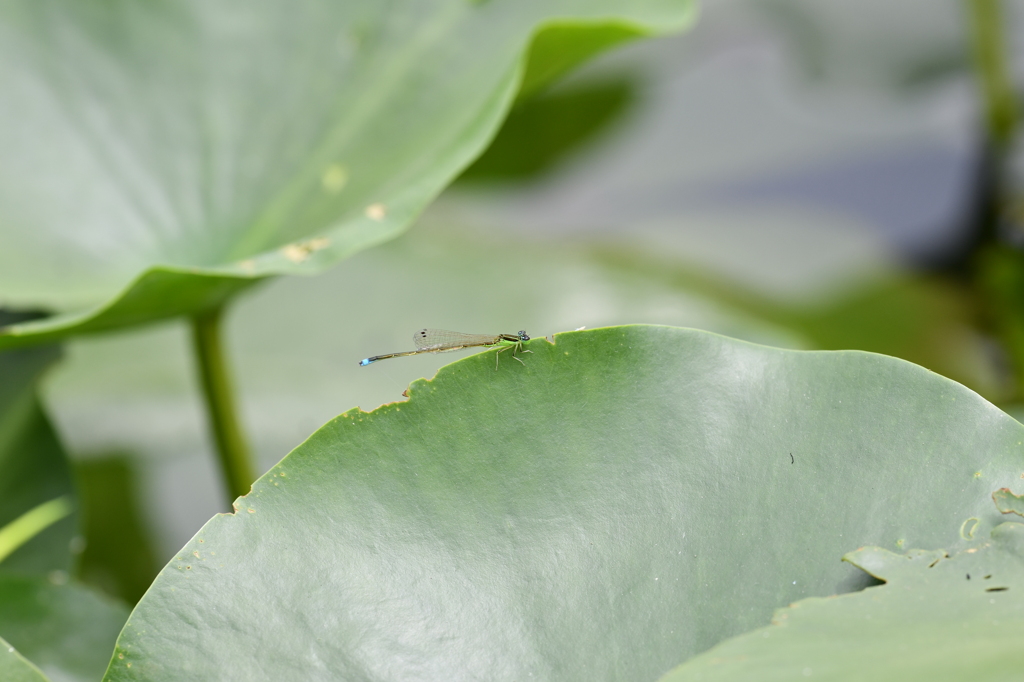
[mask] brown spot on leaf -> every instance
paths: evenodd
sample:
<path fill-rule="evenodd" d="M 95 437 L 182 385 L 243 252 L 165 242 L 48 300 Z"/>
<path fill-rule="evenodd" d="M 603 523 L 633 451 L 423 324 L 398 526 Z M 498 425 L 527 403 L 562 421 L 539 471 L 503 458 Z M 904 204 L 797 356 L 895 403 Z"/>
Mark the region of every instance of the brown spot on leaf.
<path fill-rule="evenodd" d="M 998 510 L 1004 514 L 1013 513 L 1018 515 L 1024 517 L 1024 495 L 1016 495 L 1008 488 L 1002 488 L 992 493 L 992 498 Z"/>
<path fill-rule="evenodd" d="M 295 263 L 299 263 L 304 261 L 313 253 L 329 246 L 330 242 L 329 238 L 321 237 L 286 245 L 280 249 L 282 254 L 289 260 Z"/>

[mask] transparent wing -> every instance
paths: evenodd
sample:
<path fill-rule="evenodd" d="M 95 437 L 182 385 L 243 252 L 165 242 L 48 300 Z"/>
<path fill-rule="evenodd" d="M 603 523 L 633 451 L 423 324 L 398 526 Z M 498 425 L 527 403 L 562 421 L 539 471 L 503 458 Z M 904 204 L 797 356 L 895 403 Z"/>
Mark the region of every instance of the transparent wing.
<path fill-rule="evenodd" d="M 426 350 L 441 351 L 476 346 L 491 345 L 497 342 L 499 336 L 493 335 L 469 334 L 451 331 L 435 329 L 420 329 L 414 335 L 413 340 L 417 350 Z"/>

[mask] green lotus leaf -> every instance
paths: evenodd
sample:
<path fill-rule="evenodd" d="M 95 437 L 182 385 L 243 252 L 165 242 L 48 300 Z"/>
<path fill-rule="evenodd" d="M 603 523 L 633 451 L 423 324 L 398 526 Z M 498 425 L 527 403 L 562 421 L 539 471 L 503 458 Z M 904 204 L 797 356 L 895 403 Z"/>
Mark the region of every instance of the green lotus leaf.
<path fill-rule="evenodd" d="M 846 555 L 843 559 L 884 581 L 886 585 L 834 598 L 814 598 L 800 601 L 776 612 L 772 625 L 724 642 L 667 674 L 661 682 L 715 681 L 719 680 L 768 682 L 808 678 L 851 682 L 868 678 L 881 681 L 924 680 L 939 682 L 1018 680 L 1024 667 L 1021 633 L 1024 627 L 1024 523 L 1003 523 L 992 530 L 989 540 L 950 557 L 944 550 L 913 550 L 901 555 L 873 546 Z"/>
<path fill-rule="evenodd" d="M 127 607 L 110 600 L 87 588 L 58 580 L 30 576 L 0 575 L 0 636 L 54 681 L 91 682 L 99 679 L 108 663 L 115 640 L 128 615 Z"/>
<path fill-rule="evenodd" d="M 70 571 L 73 560 L 71 544 L 77 532 L 77 513 L 73 512 L 74 487 L 67 457 L 36 395 L 37 384 L 44 372 L 59 356 L 57 347 L 47 346 L 0 353 L 0 539 L 0 572 L 17 572 L 43 575 L 53 570 Z M 0 312 L 0 324 L 13 318 L 12 314 Z"/>
<path fill-rule="evenodd" d="M 534 89 L 597 50 L 635 35 L 681 29 L 693 20 L 692 0 L 477 2 L 462 0 L 404 0 L 398 3 L 360 2 L 181 2 L 121 3 L 15 0 L 0 7 L 0 236 L 0 305 L 60 310 L 59 317 L 2 330 L 0 348 L 75 333 L 108 329 L 194 312 L 216 305 L 269 274 L 317 272 L 358 251 L 395 237 L 484 147 L 496 131 L 524 79 Z M 530 68 L 525 56 L 531 44 L 537 45 Z"/>
<path fill-rule="evenodd" d="M 513 109 L 498 134 L 486 150 L 459 178 L 459 183 L 478 182 L 502 182 L 532 180 L 554 167 L 574 150 L 602 132 L 623 115 L 636 96 L 637 84 L 626 78 L 619 77 L 575 86 L 562 91 L 538 95 L 525 101 Z"/>
<path fill-rule="evenodd" d="M 0 678 L 8 682 L 49 682 L 48 678 L 35 666 L 21 655 L 16 649 L 0 638 Z"/>
<path fill-rule="evenodd" d="M 836 559 L 851 546 L 968 548 L 974 541 L 954 531 L 972 517 L 978 538 L 1003 520 L 990 501 L 991 490 L 1016 484 L 1024 468 L 1024 427 L 965 387 L 902 360 L 860 352 L 779 351 L 702 332 L 666 327 L 632 326 L 565 333 L 528 342 L 521 364 L 504 352 L 496 371 L 493 350 L 457 362 L 410 386 L 407 399 L 367 413 L 355 409 L 332 420 L 261 478 L 230 514 L 214 517 L 167 565 L 134 611 L 120 637 L 106 680 L 217 680 L 228 674 L 249 680 L 408 679 L 656 679 L 681 661 L 726 639 L 767 623 L 774 609 L 802 598 L 852 591 L 871 582 L 866 574 Z"/>
<path fill-rule="evenodd" d="M 76 462 L 75 471 L 82 508 L 82 532 L 87 540 L 76 569 L 79 579 L 131 604 L 136 603 L 149 586 L 159 569 L 145 517 L 138 499 L 143 488 L 138 482 L 137 468 L 126 453 L 94 453 Z"/>

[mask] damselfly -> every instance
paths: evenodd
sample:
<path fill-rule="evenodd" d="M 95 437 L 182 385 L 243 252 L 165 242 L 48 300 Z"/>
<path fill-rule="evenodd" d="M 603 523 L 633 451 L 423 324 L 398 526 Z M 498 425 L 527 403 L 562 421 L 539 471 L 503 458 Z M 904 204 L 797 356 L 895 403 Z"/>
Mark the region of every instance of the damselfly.
<path fill-rule="evenodd" d="M 361 367 L 383 359 L 429 353 L 449 352 L 469 348 L 503 346 L 496 353 L 496 371 L 498 367 L 498 356 L 503 352 L 512 349 L 512 358 L 525 365 L 517 354 L 533 352 L 522 347 L 523 343 L 531 339 L 523 329 L 515 335 L 509 334 L 489 335 L 471 334 L 435 329 L 421 329 L 415 333 L 413 339 L 417 350 L 385 354 L 366 358 L 358 362 Z"/>

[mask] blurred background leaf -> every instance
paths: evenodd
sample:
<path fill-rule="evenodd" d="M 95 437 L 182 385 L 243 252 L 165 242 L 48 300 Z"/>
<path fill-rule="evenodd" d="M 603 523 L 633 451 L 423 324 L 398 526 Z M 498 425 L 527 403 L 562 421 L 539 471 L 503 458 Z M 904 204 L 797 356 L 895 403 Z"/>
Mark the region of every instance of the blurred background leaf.
<path fill-rule="evenodd" d="M 805 76 L 824 83 L 866 85 L 886 88 L 896 93 L 905 93 L 917 86 L 924 86 L 968 70 L 971 65 L 961 23 L 964 17 L 963 3 L 956 0 L 941 0 L 937 3 L 924 0 L 911 0 L 897 4 L 874 0 L 858 3 L 848 1 L 817 3 L 804 0 L 767 0 L 758 2 L 731 3 L 758 13 L 785 36 L 786 43 Z"/>
<path fill-rule="evenodd" d="M 538 174 L 549 169 L 569 152 L 588 142 L 624 114 L 635 93 L 635 88 L 628 78 L 596 82 L 570 90 L 537 95 L 516 105 L 487 149 L 460 177 L 459 181 L 492 181 L 524 179 L 535 179 Z"/>
<path fill-rule="evenodd" d="M 50 682 L 47 678 L 30 662 L 0 637 L 0 676 L 11 682 Z"/>
<path fill-rule="evenodd" d="M 622 24 L 587 26 L 565 22 L 552 22 L 536 35 L 530 46 L 526 59 L 526 65 L 517 97 L 521 100 L 530 98 L 565 74 L 596 55 L 618 45 L 634 40 L 643 35 L 636 27 Z"/>
<path fill-rule="evenodd" d="M 52 579 L 4 574 L 0 576 L 0 635 L 55 682 L 94 682 L 101 677 L 108 663 L 117 637 L 129 614 L 129 608 L 85 587 Z"/>
<path fill-rule="evenodd" d="M 85 587 L 68 582 L 86 542 L 79 532 L 81 509 L 68 458 L 36 396 L 37 385 L 44 372 L 60 355 L 54 346 L 0 352 L 0 529 L 31 510 L 65 500 L 72 501 L 70 513 L 48 526 L 0 562 L 0 635 L 13 649 L 5 647 L 0 672 L 3 679 L 43 679 L 18 656 L 29 660 L 56 682 L 64 680 L 90 682 L 99 678 L 107 663 L 113 643 L 128 614 L 128 609 Z M 27 316 L 0 311 L 0 323 L 17 321 Z"/>
<path fill-rule="evenodd" d="M 75 499 L 75 493 L 70 468 L 64 451 L 39 403 L 36 393 L 37 384 L 46 370 L 56 361 L 60 354 L 58 348 L 50 346 L 0 353 L 0 528 L 5 526 L 38 506 L 59 498 Z M 0 562 L 0 572 L 14 572 L 44 575 L 52 571 L 70 572 L 73 564 L 72 543 L 78 532 L 77 510 L 43 530 Z M 0 311 L 0 324 L 17 321 L 27 316 Z"/>
<path fill-rule="evenodd" d="M 0 9 L 0 157 L 0 223 L 5 247 L 0 253 L 0 304 L 50 308 L 65 315 L 0 331 L 0 348 L 78 332 L 97 331 L 201 311 L 216 306 L 248 284 L 270 274 L 316 272 L 360 250 L 392 239 L 479 153 L 504 117 L 523 77 L 524 53 L 537 31 L 542 33 L 528 84 L 536 87 L 593 53 L 632 36 L 683 28 L 693 18 L 692 0 L 643 0 L 639 3 L 599 2 L 472 3 L 461 0 L 342 4 L 313 0 L 285 6 L 272 2 L 212 6 L 202 1 L 137 5 L 14 1 Z"/>
<path fill-rule="evenodd" d="M 86 539 L 85 548 L 80 557 L 77 572 L 79 579 L 131 604 L 136 603 L 149 586 L 160 567 L 155 557 L 149 530 L 144 521 L 138 496 L 139 486 L 133 458 L 124 453 L 93 454 L 76 462 L 75 472 L 83 507 L 83 533 Z"/>

